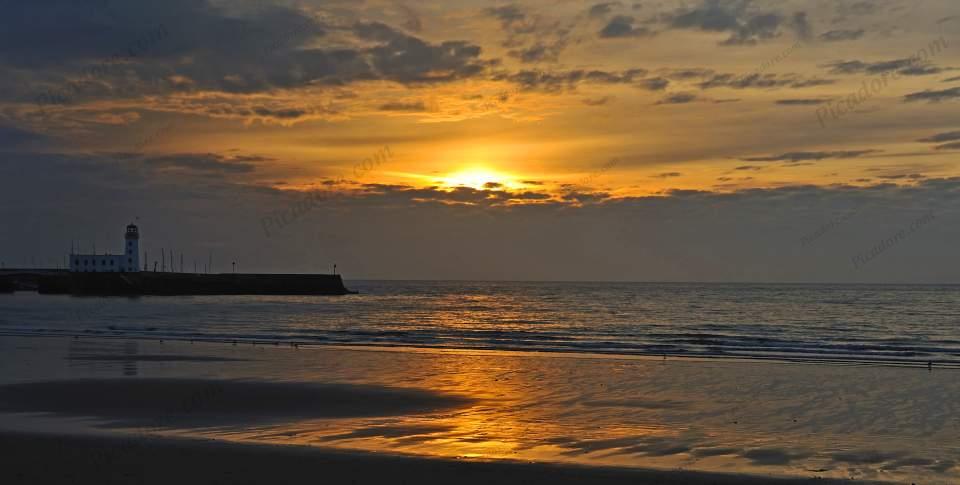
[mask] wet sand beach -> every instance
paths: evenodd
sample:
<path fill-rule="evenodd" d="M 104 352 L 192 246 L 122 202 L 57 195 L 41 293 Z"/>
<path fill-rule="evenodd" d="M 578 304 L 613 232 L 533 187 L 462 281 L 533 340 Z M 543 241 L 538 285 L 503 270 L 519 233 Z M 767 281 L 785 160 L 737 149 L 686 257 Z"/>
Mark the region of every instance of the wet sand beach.
<path fill-rule="evenodd" d="M 36 435 L 0 433 L 0 452 L 13 466 L 4 467 L 0 474 L 5 484 L 18 485 L 131 483 L 147 485 L 175 484 L 188 485 L 199 484 L 296 483 L 310 482 L 360 485 L 388 483 L 429 485 L 454 483 L 466 485 L 511 484 L 625 484 L 756 485 L 763 484 L 844 483 L 830 480 L 788 479 L 675 471 L 662 471 L 622 468 L 434 459 L 284 446 L 252 445 L 169 439 L 126 441 L 120 438 Z"/>
<path fill-rule="evenodd" d="M 157 379 L 84 379 L 22 383 L 0 386 L 0 412 L 17 413 L 47 413 L 60 416 L 91 417 L 110 421 L 111 426 L 132 428 L 150 426 L 158 427 L 248 425 L 277 421 L 286 422 L 307 419 L 383 416 L 429 413 L 469 405 L 469 398 L 413 389 L 397 389 L 365 385 L 297 383 L 230 380 L 174 379 L 161 378 Z"/>
<path fill-rule="evenodd" d="M 757 483 L 849 480 L 906 483 L 957 483 L 960 381 L 956 369 L 869 365 L 802 364 L 785 362 L 497 352 L 205 343 L 98 338 L 5 337 L 0 342 L 0 441 L 7 462 L 2 483 L 282 483 L 312 479 L 333 483 Z"/>

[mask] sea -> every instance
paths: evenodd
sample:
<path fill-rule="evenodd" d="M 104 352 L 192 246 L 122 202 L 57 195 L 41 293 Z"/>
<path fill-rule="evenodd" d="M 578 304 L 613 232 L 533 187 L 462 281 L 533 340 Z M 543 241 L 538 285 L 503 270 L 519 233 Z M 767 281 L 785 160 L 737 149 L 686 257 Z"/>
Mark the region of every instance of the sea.
<path fill-rule="evenodd" d="M 348 281 L 346 285 L 360 294 L 343 296 L 304 296 L 80 297 L 22 292 L 0 296 L 0 336 L 58 336 L 187 340 L 275 344 L 365 346 L 679 357 L 756 359 L 884 365 L 960 367 L 960 286 L 922 285 L 628 283 L 417 281 Z"/>

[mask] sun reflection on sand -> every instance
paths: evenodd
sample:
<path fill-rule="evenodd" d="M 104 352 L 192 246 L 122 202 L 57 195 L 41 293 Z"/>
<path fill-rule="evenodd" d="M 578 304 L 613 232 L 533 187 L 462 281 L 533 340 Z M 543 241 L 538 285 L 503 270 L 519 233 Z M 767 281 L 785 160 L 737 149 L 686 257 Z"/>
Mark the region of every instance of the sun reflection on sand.
<path fill-rule="evenodd" d="M 904 438 L 883 437 L 849 430 L 844 420 L 844 401 L 831 402 L 830 396 L 853 399 L 839 387 L 826 389 L 816 398 L 801 402 L 795 396 L 822 384 L 822 380 L 843 382 L 849 387 L 851 378 L 879 380 L 884 370 L 705 361 L 642 359 L 600 359 L 487 352 L 382 352 L 369 350 L 350 352 L 356 375 L 383 384 L 424 388 L 475 398 L 473 404 L 441 413 L 357 419 L 306 421 L 217 436 L 230 439 L 467 459 L 554 462 L 658 468 L 836 477 L 891 478 L 897 473 L 914 474 L 937 467 L 952 467 L 949 450 L 939 458 L 921 458 L 885 464 L 890 470 L 857 455 L 864 450 L 903 447 Z M 874 419 L 901 420 L 885 415 L 877 404 L 859 403 L 858 415 L 876 414 Z M 329 363 L 296 378 L 323 381 L 330 371 Z M 920 449 L 929 438 L 915 437 L 914 449 Z M 905 468 L 910 463 L 928 463 L 927 469 Z M 908 458 L 908 454 L 888 452 L 879 456 Z M 945 443 L 950 439 L 942 433 L 932 440 Z"/>
<path fill-rule="evenodd" d="M 440 354 L 421 353 L 418 358 L 407 358 L 403 373 L 423 387 L 477 398 L 475 405 L 441 414 L 394 419 L 345 421 L 303 440 L 315 445 L 475 459 L 506 459 L 539 462 L 559 462 L 780 474 L 891 479 L 898 473 L 916 474 L 940 467 L 952 467 L 949 451 L 937 458 L 919 458 L 882 465 L 860 457 L 864 450 L 891 449 L 922 449 L 930 437 L 913 436 L 914 446 L 904 448 L 904 436 L 895 439 L 888 434 L 891 424 L 907 417 L 887 415 L 881 400 L 892 398 L 888 393 L 863 394 L 861 387 L 880 388 L 887 370 L 724 362 L 643 359 L 601 361 L 551 356 L 513 356 L 449 352 Z M 889 423 L 858 433 L 853 415 L 843 412 L 858 397 L 843 391 L 847 388 L 869 400 L 856 403 L 858 419 Z M 371 436 L 329 440 L 328 436 L 365 429 Z M 948 435 L 942 432 L 932 440 L 950 448 Z M 908 452 L 886 452 L 883 456 L 907 458 Z M 392 433 L 377 434 L 376 427 L 387 425 Z M 928 463 L 928 468 L 905 467 L 908 463 Z M 850 387 L 850 378 L 871 382 Z"/>
<path fill-rule="evenodd" d="M 271 399 L 262 399 L 262 420 L 150 430 L 154 433 L 232 441 L 320 447 L 477 460 L 510 460 L 803 476 L 894 480 L 923 478 L 924 483 L 955 483 L 957 478 L 960 384 L 953 369 L 930 373 L 919 369 L 859 366 L 799 365 L 787 363 L 680 359 L 619 358 L 566 354 L 529 354 L 494 351 L 414 351 L 406 349 L 342 349 L 318 347 L 297 350 L 258 346 L 242 347 L 141 342 L 138 352 L 156 356 L 177 346 L 184 358 L 194 351 L 223 360 L 182 359 L 178 365 L 149 360 L 139 362 L 140 378 L 173 377 L 188 371 L 226 380 L 277 382 L 422 390 L 439 396 L 464 396 L 470 399 L 438 410 L 403 410 L 390 404 L 372 407 L 373 415 L 302 419 L 270 411 Z M 105 359 L 99 367 L 67 366 L 72 375 L 124 374 L 123 359 Z M 22 364 L 12 363 L 10 371 L 27 372 Z M 114 350 L 120 355 L 130 350 L 118 344 Z M 15 350 L 3 358 L 21 359 Z M 112 351 L 107 347 L 97 347 L 102 355 Z"/>

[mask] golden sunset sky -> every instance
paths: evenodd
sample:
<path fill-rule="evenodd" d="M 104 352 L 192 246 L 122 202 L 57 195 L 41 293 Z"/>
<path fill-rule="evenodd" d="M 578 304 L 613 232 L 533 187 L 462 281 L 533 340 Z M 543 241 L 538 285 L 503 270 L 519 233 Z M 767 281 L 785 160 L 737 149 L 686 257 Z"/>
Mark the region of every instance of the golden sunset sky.
<path fill-rule="evenodd" d="M 960 12 L 950 0 L 774 0 L 438 2 L 410 1 L 61 1 L 45 0 L 4 5 L 2 118 L 0 130 L 11 178 L 20 172 L 25 193 L 42 189 L 51 172 L 63 177 L 63 198 L 73 182 L 98 174 L 74 202 L 89 205 L 98 188 L 110 188 L 116 219 L 76 223 L 76 216 L 57 212 L 71 229 L 50 237 L 106 240 L 110 228 L 159 208 L 122 190 L 143 182 L 166 193 L 156 196 L 200 221 L 211 213 L 186 199 L 217 199 L 229 206 L 250 203 L 248 218 L 278 217 L 301 194 L 329 193 L 351 208 L 473 206 L 494 219 L 527 206 L 578 209 L 576 217 L 601 220 L 588 211 L 637 203 L 653 206 L 683 197 L 782 196 L 803 189 L 870 196 L 884 190 L 899 195 L 951 185 L 959 174 Z M 834 216 L 830 209 L 794 232 L 798 238 Z M 76 179 L 57 169 L 60 164 L 82 172 Z M 201 238 L 182 245 L 223 245 Z M 152 217 L 166 228 L 174 218 Z M 22 217 L 22 210 L 8 209 L 8 217 Z M 17 171 L 34 166 L 35 176 Z"/>

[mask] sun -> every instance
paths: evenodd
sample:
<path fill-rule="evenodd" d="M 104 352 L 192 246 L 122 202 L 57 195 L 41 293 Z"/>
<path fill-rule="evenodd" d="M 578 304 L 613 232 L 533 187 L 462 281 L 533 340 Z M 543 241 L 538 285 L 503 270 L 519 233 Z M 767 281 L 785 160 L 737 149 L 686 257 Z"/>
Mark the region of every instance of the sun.
<path fill-rule="evenodd" d="M 482 167 L 474 167 L 449 174 L 441 179 L 441 183 L 447 187 L 468 187 L 480 190 L 487 189 L 516 188 L 519 185 L 512 176 L 493 170 Z"/>

